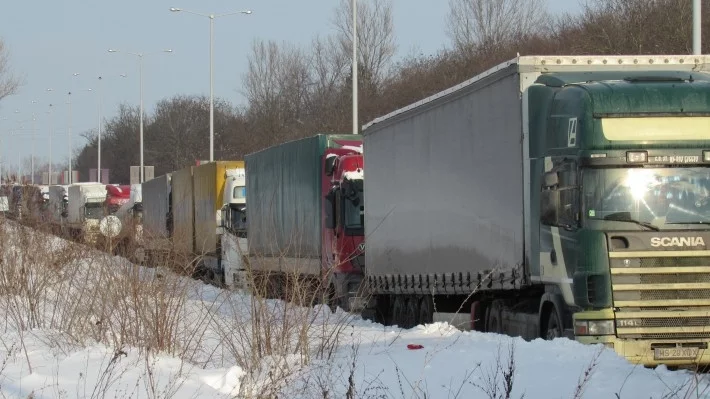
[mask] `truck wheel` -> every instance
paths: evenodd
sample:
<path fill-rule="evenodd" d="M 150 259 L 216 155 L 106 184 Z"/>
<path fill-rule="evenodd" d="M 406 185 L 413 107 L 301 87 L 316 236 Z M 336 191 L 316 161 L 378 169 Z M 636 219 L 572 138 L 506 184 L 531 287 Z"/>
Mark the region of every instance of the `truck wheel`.
<path fill-rule="evenodd" d="M 339 305 L 337 302 L 335 286 L 331 284 L 329 284 L 326 290 L 323 295 L 324 296 L 323 300 L 328 306 L 332 314 L 336 312 Z"/>
<path fill-rule="evenodd" d="M 404 325 L 408 328 L 412 328 L 420 323 L 419 318 L 420 307 L 419 306 L 419 299 L 414 296 L 410 296 L 406 301 L 406 305 L 405 320 Z"/>
<path fill-rule="evenodd" d="M 503 331 L 501 323 L 501 307 L 500 302 L 497 300 L 492 302 L 490 306 L 487 307 L 486 316 L 486 332 L 500 333 L 504 332 Z"/>
<path fill-rule="evenodd" d="M 418 323 L 423 324 L 431 324 L 433 321 L 433 298 L 429 295 L 425 295 L 421 300 L 419 310 Z"/>
<path fill-rule="evenodd" d="M 546 328 L 543 338 L 547 340 L 552 340 L 556 338 L 562 337 L 562 326 L 559 320 L 557 312 L 554 306 L 549 306 L 546 319 L 547 319 Z"/>
<path fill-rule="evenodd" d="M 392 324 L 392 316 L 390 304 L 391 301 L 389 296 L 383 295 L 377 295 L 375 298 L 376 303 L 375 310 L 375 316 L 374 321 L 381 324 L 386 325 Z"/>
<path fill-rule="evenodd" d="M 402 295 L 397 295 L 392 303 L 392 318 L 391 322 L 393 325 L 397 325 L 402 328 L 407 328 L 404 326 L 406 315 L 405 316 L 406 309 L 406 304 L 404 299 Z"/>

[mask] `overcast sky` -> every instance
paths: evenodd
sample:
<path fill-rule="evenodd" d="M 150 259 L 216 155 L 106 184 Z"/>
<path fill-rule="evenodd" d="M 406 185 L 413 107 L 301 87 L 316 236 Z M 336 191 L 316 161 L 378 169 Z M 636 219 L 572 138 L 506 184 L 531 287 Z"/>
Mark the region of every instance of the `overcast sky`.
<path fill-rule="evenodd" d="M 215 96 L 226 99 L 235 105 L 244 103 L 241 87 L 252 40 L 260 39 L 307 45 L 316 34 L 327 35 L 335 32 L 331 23 L 337 0 L 124 0 L 120 1 L 72 0 L 50 1 L 5 1 L 0 14 L 0 34 L 10 51 L 11 67 L 26 80 L 16 95 L 0 100 L 0 155 L 6 162 L 16 165 L 18 156 L 29 157 L 31 150 L 31 123 L 25 123 L 26 131 L 10 135 L 9 130 L 36 115 L 36 163 L 49 156 L 49 128 L 54 125 L 52 158 L 56 162 L 68 159 L 68 119 L 67 92 L 72 91 L 72 132 L 74 148 L 80 148 L 85 142 L 80 133 L 96 128 L 98 123 L 97 90 L 98 76 L 104 76 L 102 83 L 103 114 L 106 120 L 115 115 L 118 105 L 125 102 L 135 105 L 139 103 L 138 57 L 120 53 L 107 53 L 109 48 L 138 53 L 152 53 L 169 47 L 174 52 L 147 54 L 143 57 L 143 95 L 145 111 L 150 114 L 156 101 L 178 94 L 209 95 L 209 19 L 191 14 L 169 12 L 170 7 L 178 7 L 197 12 L 218 14 L 247 9 L 254 11 L 251 15 L 238 14 L 216 19 L 214 33 L 214 78 Z M 416 51 L 431 54 L 449 44 L 444 27 L 449 3 L 444 0 L 393 0 L 396 38 L 400 56 Z M 548 0 L 549 10 L 554 13 L 580 11 L 578 0 Z M 50 103 L 55 104 L 53 125 L 48 113 Z"/>

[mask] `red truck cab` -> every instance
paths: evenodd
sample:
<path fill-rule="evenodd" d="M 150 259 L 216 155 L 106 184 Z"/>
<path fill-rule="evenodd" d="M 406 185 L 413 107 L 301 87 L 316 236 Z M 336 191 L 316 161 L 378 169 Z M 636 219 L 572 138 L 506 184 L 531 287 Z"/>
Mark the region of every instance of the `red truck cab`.
<path fill-rule="evenodd" d="M 120 185 L 118 186 L 110 184 L 106 186 L 107 193 L 106 195 L 106 199 L 104 203 L 105 215 L 112 215 L 124 204 L 130 200 L 130 193 L 131 185 Z"/>
<path fill-rule="evenodd" d="M 324 219 L 322 268 L 327 279 L 331 306 L 338 306 L 346 310 L 350 308 L 349 299 L 356 296 L 361 284 L 364 270 L 364 217 L 363 176 L 364 162 L 361 141 L 338 148 L 331 148 L 326 151 L 324 162 L 323 194 L 325 199 L 323 203 Z"/>

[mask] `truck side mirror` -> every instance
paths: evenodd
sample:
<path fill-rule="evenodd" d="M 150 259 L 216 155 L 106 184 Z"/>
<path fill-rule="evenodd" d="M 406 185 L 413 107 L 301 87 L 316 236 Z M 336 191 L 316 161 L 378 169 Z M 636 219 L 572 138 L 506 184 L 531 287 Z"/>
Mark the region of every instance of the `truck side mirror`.
<path fill-rule="evenodd" d="M 554 190 L 545 190 L 541 192 L 540 201 L 540 219 L 542 224 L 550 226 L 559 226 L 559 215 L 558 211 L 560 202 L 560 191 L 552 189 Z"/>
<path fill-rule="evenodd" d="M 553 188 L 558 186 L 559 184 L 559 176 L 557 172 L 555 171 L 549 171 L 551 172 L 546 172 L 543 177 L 543 188 Z"/>
<path fill-rule="evenodd" d="M 334 165 L 337 157 L 335 156 L 329 156 L 331 157 L 326 157 L 325 162 L 324 168 L 324 172 L 326 176 L 332 176 L 334 171 Z"/>

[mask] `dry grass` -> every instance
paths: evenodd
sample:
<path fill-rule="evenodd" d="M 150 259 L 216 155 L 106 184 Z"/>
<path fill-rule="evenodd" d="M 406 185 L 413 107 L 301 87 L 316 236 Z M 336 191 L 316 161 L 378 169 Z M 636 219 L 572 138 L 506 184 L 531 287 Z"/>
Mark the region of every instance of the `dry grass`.
<path fill-rule="evenodd" d="M 287 276 L 288 289 L 281 291 L 283 301 L 271 299 L 273 276 L 253 273 L 246 274 L 251 295 L 220 290 L 184 276 L 191 276 L 198 261 L 171 245 L 162 252 L 158 263 L 142 267 L 87 245 L 63 240 L 48 234 L 49 227 L 38 223 L 22 225 L 0 218 L 0 308 L 4 309 L 2 319 L 5 332 L 19 332 L 20 341 L 16 350 L 24 351 L 24 338 L 35 329 L 59 331 L 54 345 L 80 348 L 97 342 L 115 349 L 116 353 L 137 349 L 146 360 L 146 370 L 150 370 L 148 360 L 152 354 L 168 354 L 200 367 L 238 364 L 247 374 L 242 384 L 242 397 L 261 397 L 279 391 L 289 376 L 296 376 L 315 359 L 328 359 L 336 353 L 341 332 L 352 316 L 344 312 L 332 313 L 327 306 L 320 306 L 323 290 L 310 278 Z M 156 392 L 146 373 L 146 390 Z M 33 372 L 30 356 L 26 356 L 28 371 Z"/>

